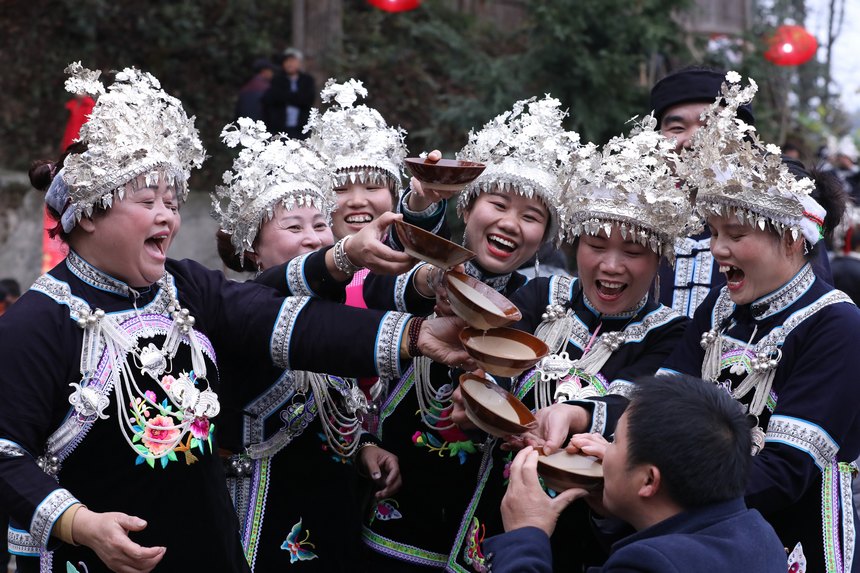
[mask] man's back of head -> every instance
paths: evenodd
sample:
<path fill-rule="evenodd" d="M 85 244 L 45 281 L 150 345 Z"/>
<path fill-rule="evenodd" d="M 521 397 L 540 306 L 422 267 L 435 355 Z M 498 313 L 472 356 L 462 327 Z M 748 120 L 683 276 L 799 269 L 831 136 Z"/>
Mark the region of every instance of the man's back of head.
<path fill-rule="evenodd" d="M 752 459 L 751 452 L 752 443 L 750 424 L 740 405 L 724 390 L 702 380 L 682 375 L 670 375 L 643 379 L 637 382 L 637 386 L 625 415 L 627 419 L 627 456 L 629 465 L 652 464 L 659 469 L 663 488 L 673 502 L 686 510 L 734 499 L 743 496 Z"/>

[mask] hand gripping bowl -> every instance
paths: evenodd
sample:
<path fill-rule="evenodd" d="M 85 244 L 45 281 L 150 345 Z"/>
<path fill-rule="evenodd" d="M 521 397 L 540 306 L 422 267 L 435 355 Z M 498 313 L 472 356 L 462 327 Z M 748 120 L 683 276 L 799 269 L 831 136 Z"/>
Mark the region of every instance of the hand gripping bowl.
<path fill-rule="evenodd" d="M 484 431 L 494 436 L 499 437 L 521 434 L 535 427 L 537 423 L 533 413 L 519 400 L 496 383 L 472 374 L 467 373 L 460 376 L 460 386 L 464 401 L 466 415 L 474 424 Z"/>
<path fill-rule="evenodd" d="M 520 320 L 522 316 L 518 308 L 505 297 L 486 284 L 466 274 L 449 270 L 446 274 L 447 287 L 450 305 L 454 313 L 465 320 L 467 324 L 480 330 L 488 330 L 494 328 L 501 327 Z"/>
<path fill-rule="evenodd" d="M 484 163 L 446 159 L 441 159 L 435 162 L 425 158 L 406 158 L 405 161 L 412 175 L 421 182 L 424 187 L 432 190 L 455 192 L 459 191 L 465 186 L 473 181 L 484 171 L 485 167 Z"/>
<path fill-rule="evenodd" d="M 465 350 L 479 365 L 482 369 L 491 374 L 499 376 L 511 377 L 518 376 L 524 371 L 533 366 L 548 353 L 548 347 L 543 341 L 525 332 L 511 328 L 494 328 L 486 331 L 470 327 L 461 330 L 459 337 Z"/>
<path fill-rule="evenodd" d="M 556 491 L 562 491 L 573 488 L 593 489 L 603 481 L 603 467 L 600 461 L 596 458 L 579 454 L 571 454 L 563 450 L 547 456 L 538 457 L 537 469 L 538 473 L 543 479 L 546 486 Z"/>
<path fill-rule="evenodd" d="M 431 264 L 441 269 L 448 269 L 465 262 L 475 257 L 475 253 L 463 247 L 416 226 L 398 220 L 394 222 L 395 231 L 407 254 L 413 257 Z"/>

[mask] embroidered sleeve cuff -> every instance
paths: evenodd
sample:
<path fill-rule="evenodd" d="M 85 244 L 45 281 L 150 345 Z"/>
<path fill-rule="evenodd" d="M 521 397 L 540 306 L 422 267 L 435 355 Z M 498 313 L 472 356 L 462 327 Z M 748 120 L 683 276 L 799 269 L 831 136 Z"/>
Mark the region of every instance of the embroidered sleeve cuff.
<path fill-rule="evenodd" d="M 395 280 L 394 297 L 394 308 L 400 312 L 409 312 L 407 300 L 407 290 L 412 283 L 418 269 L 427 263 L 420 263 L 414 267 L 408 272 L 397 276 Z M 421 294 L 415 289 L 419 295 Z"/>
<path fill-rule="evenodd" d="M 414 211 L 408 208 L 408 199 L 414 191 L 410 190 L 401 198 L 401 210 L 404 215 L 404 218 L 412 220 L 421 219 L 425 220 L 435 216 L 444 211 L 447 202 L 444 200 L 432 204 L 422 211 Z"/>
<path fill-rule="evenodd" d="M 376 340 L 375 361 L 378 376 L 382 378 L 394 378 L 401 376 L 400 350 L 407 323 L 412 315 L 398 312 L 389 312 L 384 315 L 379 327 Z"/>
<path fill-rule="evenodd" d="M 839 444 L 822 428 L 818 425 L 802 419 L 783 415 L 773 415 L 769 421 L 765 439 L 766 443 L 778 443 L 790 446 L 800 450 L 808 454 L 822 471 L 834 460 L 839 449 Z"/>
<path fill-rule="evenodd" d="M 23 447 L 16 443 L 5 439 L 0 439 L 0 458 L 7 457 L 5 458 L 22 457 L 26 452 Z"/>
<path fill-rule="evenodd" d="M 294 258 L 287 264 L 286 275 L 288 287 L 290 294 L 294 296 L 315 296 L 306 278 L 305 267 L 308 257 L 314 252 L 311 252 Z"/>
<path fill-rule="evenodd" d="M 607 394 L 614 394 L 622 396 L 630 400 L 632 393 L 635 388 L 635 384 L 627 380 L 621 379 L 615 379 L 609 386 L 607 390 Z"/>
<path fill-rule="evenodd" d="M 62 514 L 73 504 L 80 503 L 68 490 L 62 489 L 57 489 L 47 496 L 39 505 L 36 509 L 32 518 L 30 526 L 30 533 L 37 544 L 41 547 L 46 547 L 52 532 L 55 523 Z"/>
<path fill-rule="evenodd" d="M 309 301 L 310 297 L 289 297 L 284 300 L 274 326 L 270 342 L 270 351 L 273 364 L 284 369 L 290 369 L 289 356 L 291 337 L 299 314 L 304 307 Z"/>

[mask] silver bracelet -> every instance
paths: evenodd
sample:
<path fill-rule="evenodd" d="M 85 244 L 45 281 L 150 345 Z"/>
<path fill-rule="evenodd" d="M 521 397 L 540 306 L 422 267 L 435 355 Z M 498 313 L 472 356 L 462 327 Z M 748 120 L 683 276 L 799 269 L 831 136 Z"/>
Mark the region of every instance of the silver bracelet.
<path fill-rule="evenodd" d="M 336 268 L 343 273 L 351 276 L 361 269 L 361 267 L 355 265 L 350 261 L 345 252 L 345 243 L 351 238 L 351 234 L 346 236 L 334 244 L 334 263 Z"/>

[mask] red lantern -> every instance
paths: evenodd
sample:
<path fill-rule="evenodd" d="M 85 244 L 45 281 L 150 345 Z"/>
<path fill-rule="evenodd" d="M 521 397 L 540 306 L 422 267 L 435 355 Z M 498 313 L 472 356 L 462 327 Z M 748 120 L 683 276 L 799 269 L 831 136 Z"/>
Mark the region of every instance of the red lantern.
<path fill-rule="evenodd" d="M 803 27 L 795 25 L 781 25 L 768 40 L 768 48 L 764 55 L 767 60 L 779 66 L 796 66 L 807 62 L 814 57 L 818 47 L 817 39 Z"/>
<path fill-rule="evenodd" d="M 400 12 L 413 10 L 419 7 L 421 2 L 420 0 L 367 0 L 369 4 L 384 11 L 391 12 Z"/>

